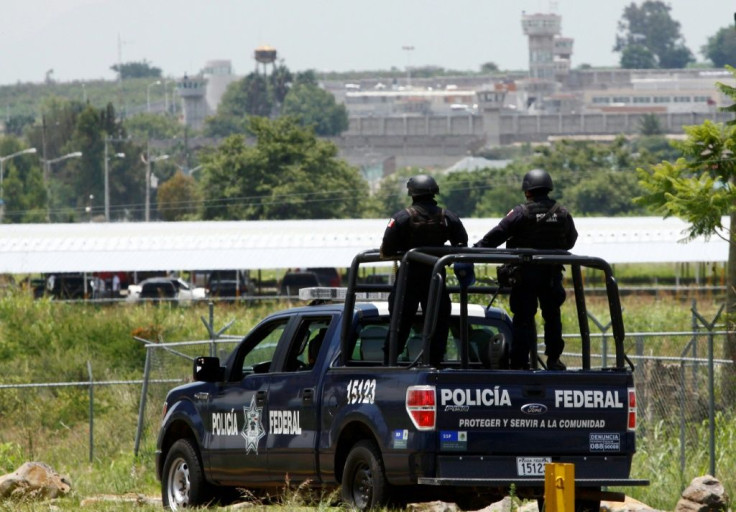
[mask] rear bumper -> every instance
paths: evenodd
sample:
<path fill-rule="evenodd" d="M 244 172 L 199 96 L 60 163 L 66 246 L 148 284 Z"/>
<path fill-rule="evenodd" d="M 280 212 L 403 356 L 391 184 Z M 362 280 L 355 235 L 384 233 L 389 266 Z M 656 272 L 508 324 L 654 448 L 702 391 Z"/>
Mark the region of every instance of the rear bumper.
<path fill-rule="evenodd" d="M 512 479 L 496 478 L 429 478 L 424 477 L 417 479 L 420 485 L 446 486 L 493 487 L 516 485 L 518 487 L 536 487 L 542 488 L 546 485 L 543 477 L 531 478 L 516 478 Z M 617 487 L 640 486 L 646 486 L 650 484 L 649 480 L 637 479 L 579 479 L 575 478 L 575 485 L 579 487 L 597 487 L 610 486 Z"/>
<path fill-rule="evenodd" d="M 512 455 L 494 456 L 456 456 L 445 455 L 437 457 L 435 475 L 418 478 L 418 483 L 429 485 L 485 485 L 494 486 L 514 484 L 529 487 L 544 487 L 544 475 L 527 476 L 520 474 L 517 468 L 517 457 Z M 639 486 L 648 485 L 648 480 L 630 479 L 631 455 L 607 455 L 593 456 L 586 456 L 550 456 L 552 462 L 573 464 L 576 485 L 582 487 L 621 486 Z"/>

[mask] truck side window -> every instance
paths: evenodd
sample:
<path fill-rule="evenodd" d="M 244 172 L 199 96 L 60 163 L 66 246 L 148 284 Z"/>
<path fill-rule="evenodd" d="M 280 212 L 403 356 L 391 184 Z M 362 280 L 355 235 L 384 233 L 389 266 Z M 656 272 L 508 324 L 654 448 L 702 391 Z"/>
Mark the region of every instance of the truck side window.
<path fill-rule="evenodd" d="M 314 366 L 325 335 L 328 329 L 331 319 L 330 317 L 320 317 L 316 318 L 305 318 L 297 329 L 289 350 L 284 371 L 302 371 L 311 370 Z"/>
<path fill-rule="evenodd" d="M 264 373 L 270 371 L 270 363 L 280 340 L 287 325 L 289 318 L 274 321 L 260 327 L 255 331 L 249 334 L 241 343 L 234 360 L 232 372 L 232 380 L 240 380 L 250 373 Z"/>
<path fill-rule="evenodd" d="M 383 365 L 384 355 L 384 345 L 389 328 L 388 324 L 368 324 L 362 326 L 358 334 L 358 337 L 352 355 L 351 360 L 356 361 L 364 361 L 374 363 L 377 365 Z"/>

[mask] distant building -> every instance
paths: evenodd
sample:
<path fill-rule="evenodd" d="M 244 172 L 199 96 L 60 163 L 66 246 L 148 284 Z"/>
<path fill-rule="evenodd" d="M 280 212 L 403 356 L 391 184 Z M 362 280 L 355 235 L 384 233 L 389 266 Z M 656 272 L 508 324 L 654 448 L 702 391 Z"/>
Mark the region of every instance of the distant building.
<path fill-rule="evenodd" d="M 208 114 L 208 109 L 206 99 L 206 92 L 207 80 L 202 76 L 189 77 L 186 75 L 177 81 L 177 91 L 183 102 L 183 123 L 194 130 L 198 130 L 203 127 L 205 118 Z"/>
<path fill-rule="evenodd" d="M 233 74 L 230 60 L 212 60 L 207 62 L 202 70 L 198 75 L 191 77 L 186 75 L 177 81 L 177 90 L 183 102 L 183 123 L 195 130 L 201 129 L 207 116 L 214 114 L 229 84 L 240 78 Z"/>
<path fill-rule="evenodd" d="M 211 114 L 216 113 L 219 104 L 228 86 L 239 78 L 233 74 L 232 65 L 230 60 L 211 60 L 206 63 L 202 71 L 203 77 L 207 80 L 206 91 L 206 99 L 208 110 Z"/>

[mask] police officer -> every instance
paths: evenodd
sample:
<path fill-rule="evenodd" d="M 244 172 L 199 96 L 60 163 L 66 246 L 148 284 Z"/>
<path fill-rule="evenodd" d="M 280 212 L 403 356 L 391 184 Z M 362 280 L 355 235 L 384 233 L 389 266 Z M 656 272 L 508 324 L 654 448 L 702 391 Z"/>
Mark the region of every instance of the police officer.
<path fill-rule="evenodd" d="M 513 341 L 510 354 L 510 366 L 515 369 L 529 369 L 529 353 L 536 342 L 535 314 L 539 303 L 544 321 L 544 333 L 548 370 L 565 370 L 566 366 L 560 359 L 564 346 L 562 331 L 560 308 L 566 297 L 562 282 L 562 265 L 531 265 L 522 267 L 519 281 L 511 287 L 510 308 L 513 315 Z M 547 195 L 553 190 L 552 178 L 545 170 L 533 169 L 524 176 L 521 188 L 527 199 L 525 203 L 516 206 L 474 246 L 481 247 L 497 247 L 506 241 L 506 248 L 556 249 L 571 250 L 578 236 L 571 214 Z"/>
<path fill-rule="evenodd" d="M 381 256 L 386 257 L 397 256 L 413 248 L 443 246 L 448 241 L 455 247 L 466 247 L 468 242 L 468 235 L 459 217 L 451 211 L 439 207 L 433 196 L 439 193 L 439 188 L 433 177 L 426 175 L 417 175 L 407 180 L 408 195 L 412 197 L 412 206 L 395 213 L 390 220 L 384 234 L 381 247 Z M 420 303 L 423 311 L 427 312 L 427 302 L 432 271 L 431 266 L 413 262 L 409 266 L 409 271 L 398 335 L 397 353 L 402 353 L 417 312 L 417 308 Z M 439 366 L 444 357 L 445 347 L 449 331 L 449 319 L 451 311 L 451 303 L 448 291 L 443 289 L 435 333 L 431 343 L 431 358 L 430 363 L 434 366 Z M 389 298 L 389 310 L 393 313 L 396 282 Z M 384 360 L 388 361 L 388 347 L 386 343 Z"/>

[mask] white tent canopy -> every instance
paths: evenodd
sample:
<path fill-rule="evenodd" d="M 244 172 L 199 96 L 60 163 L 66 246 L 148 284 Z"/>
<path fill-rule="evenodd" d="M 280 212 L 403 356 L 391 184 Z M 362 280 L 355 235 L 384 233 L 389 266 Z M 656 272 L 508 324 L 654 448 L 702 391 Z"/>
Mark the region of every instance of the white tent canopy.
<path fill-rule="evenodd" d="M 388 219 L 345 220 L 107 223 L 47 224 L 0 224 L 0 273 L 21 274 L 34 273 L 222 269 L 274 269 L 304 267 L 348 267 L 357 252 L 379 247 Z M 723 262 L 727 260 L 728 243 L 719 237 L 682 243 L 688 225 L 679 219 L 652 217 L 621 218 L 579 218 L 575 221 L 580 236 L 572 253 L 600 257 L 611 263 L 659 262 Z M 480 239 L 499 219 L 463 219 L 471 243 Z M 724 218 L 724 226 L 728 227 L 728 218 Z"/>

